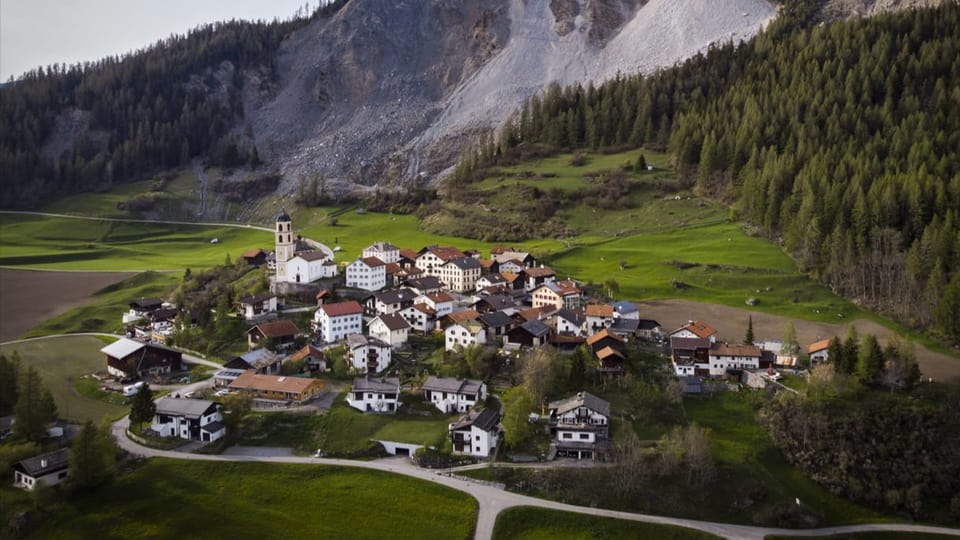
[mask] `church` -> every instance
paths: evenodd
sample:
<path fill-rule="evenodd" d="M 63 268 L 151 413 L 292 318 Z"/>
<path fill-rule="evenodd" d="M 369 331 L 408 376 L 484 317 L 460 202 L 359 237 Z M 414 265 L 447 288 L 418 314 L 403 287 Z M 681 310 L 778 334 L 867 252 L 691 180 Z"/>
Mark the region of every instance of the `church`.
<path fill-rule="evenodd" d="M 332 254 L 316 248 L 305 241 L 298 235 L 294 235 L 292 228 L 292 218 L 283 210 L 275 220 L 275 258 L 276 282 L 299 283 L 309 283 L 324 278 L 331 278 L 337 276 L 337 267 L 332 258 Z"/>

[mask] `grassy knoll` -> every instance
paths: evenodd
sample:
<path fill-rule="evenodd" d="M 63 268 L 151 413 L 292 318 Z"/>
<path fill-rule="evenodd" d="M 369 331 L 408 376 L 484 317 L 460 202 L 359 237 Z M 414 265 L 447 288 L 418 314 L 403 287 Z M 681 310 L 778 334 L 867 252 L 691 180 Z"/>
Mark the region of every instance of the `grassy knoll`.
<path fill-rule="evenodd" d="M 200 268 L 222 263 L 228 254 L 235 259 L 245 250 L 260 246 L 267 247 L 273 242 L 270 233 L 253 229 L 143 223 L 129 223 L 5 214 L 0 217 L 0 266 L 91 271 L 166 269 L 181 270 L 187 267 Z M 218 238 L 220 243 L 210 244 L 212 238 Z"/>
<path fill-rule="evenodd" d="M 200 462 L 151 459 L 146 464 L 108 486 L 68 501 L 56 503 L 29 539 L 54 538 L 60 540 L 101 537 L 109 530 L 109 538 L 152 538 L 161 539 L 200 538 L 341 538 L 470 538 L 475 525 L 477 503 L 468 495 L 427 482 L 385 473 L 344 468 L 279 464 Z"/>
<path fill-rule="evenodd" d="M 176 286 L 180 278 L 179 274 L 151 272 L 144 272 L 99 290 L 93 294 L 94 300 L 88 304 L 68 311 L 45 321 L 28 332 L 25 337 L 34 337 L 54 334 L 78 332 L 95 332 L 118 333 L 122 330 L 121 315 L 129 309 L 128 303 L 136 299 L 163 296 Z"/>
<path fill-rule="evenodd" d="M 9 356 L 15 352 L 19 354 L 21 361 L 25 365 L 31 365 L 38 370 L 45 384 L 53 395 L 61 418 L 82 421 L 90 420 L 99 423 L 104 417 L 117 418 L 129 412 L 129 407 L 101 399 L 99 389 L 88 389 L 89 383 L 79 384 L 79 377 L 105 368 L 105 357 L 99 351 L 105 344 L 103 340 L 89 336 L 65 336 L 0 346 L 0 353 Z"/>
<path fill-rule="evenodd" d="M 151 193 L 156 197 L 155 210 L 166 219 L 196 219 L 195 211 L 199 206 L 199 181 L 193 169 L 186 168 L 159 174 L 156 178 L 113 186 L 109 191 L 77 194 L 65 197 L 48 205 L 41 210 L 45 212 L 100 217 L 125 218 L 141 218 L 140 212 L 122 209 L 117 206 L 139 195 Z M 215 168 L 207 172 L 211 179 L 219 173 Z"/>
<path fill-rule="evenodd" d="M 313 453 L 318 447 L 331 454 L 352 454 L 364 451 L 374 445 L 371 440 L 387 440 L 415 444 L 441 444 L 446 436 L 448 423 L 455 417 L 440 415 L 424 417 L 405 413 L 401 411 L 394 415 L 364 414 L 348 406 L 341 395 L 326 415 L 303 415 L 280 413 L 265 413 L 252 415 L 245 421 L 244 436 L 238 444 L 264 446 L 285 446 L 294 448 L 298 453 Z"/>
<path fill-rule="evenodd" d="M 623 538 L 673 540 L 686 540 L 718 538 L 713 535 L 687 528 L 600 517 L 532 507 L 515 507 L 503 511 L 497 516 L 493 537 L 498 539 L 549 540 L 567 539 L 572 540 L 606 538 Z"/>

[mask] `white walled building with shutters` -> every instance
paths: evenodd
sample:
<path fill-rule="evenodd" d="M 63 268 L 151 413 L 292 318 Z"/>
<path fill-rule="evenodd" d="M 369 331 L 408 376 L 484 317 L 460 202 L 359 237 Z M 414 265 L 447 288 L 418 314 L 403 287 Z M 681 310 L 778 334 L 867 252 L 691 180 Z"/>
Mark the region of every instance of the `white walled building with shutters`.
<path fill-rule="evenodd" d="M 371 291 L 376 291 L 386 287 L 387 282 L 386 269 L 386 263 L 375 257 L 362 257 L 351 263 L 347 266 L 345 274 L 345 286 L 350 287 Z"/>
<path fill-rule="evenodd" d="M 477 403 L 486 399 L 487 395 L 486 385 L 482 381 L 447 377 L 430 376 L 422 387 L 425 400 L 431 403 L 444 413 L 464 413 L 468 411 Z"/>
<path fill-rule="evenodd" d="M 391 263 L 397 263 L 400 259 L 400 250 L 398 247 L 386 242 L 376 242 L 373 244 L 362 250 L 362 258 L 374 257 L 388 264 Z"/>
<path fill-rule="evenodd" d="M 181 399 L 165 397 L 157 401 L 154 418 L 150 428 L 161 437 L 170 437 L 207 442 L 213 442 L 223 437 L 226 432 L 219 404 L 211 401 L 198 399 Z"/>
<path fill-rule="evenodd" d="M 453 448 L 452 453 L 456 455 L 470 455 L 475 457 L 486 458 L 494 454 L 499 443 L 501 429 L 499 425 L 500 415 L 490 407 L 479 411 L 470 411 L 456 422 L 450 424 L 448 428 Z"/>
<path fill-rule="evenodd" d="M 308 283 L 322 279 L 335 277 L 337 274 L 337 266 L 323 251 L 317 250 L 299 251 L 286 263 L 286 268 L 287 282 L 296 283 Z"/>
<path fill-rule="evenodd" d="M 399 406 L 400 385 L 399 378 L 356 377 L 346 400 L 351 407 L 364 412 L 385 413 L 391 414 L 395 413 Z"/>
<path fill-rule="evenodd" d="M 332 343 L 344 338 L 349 334 L 360 333 L 362 329 L 362 320 L 363 308 L 355 301 L 342 302 L 322 305 L 315 311 L 313 326 L 315 332 L 320 342 Z"/>
<path fill-rule="evenodd" d="M 473 320 L 453 324 L 445 329 L 445 351 L 454 351 L 457 347 L 466 348 L 472 345 L 482 345 L 486 344 L 486 332 L 484 327 L 479 321 Z"/>

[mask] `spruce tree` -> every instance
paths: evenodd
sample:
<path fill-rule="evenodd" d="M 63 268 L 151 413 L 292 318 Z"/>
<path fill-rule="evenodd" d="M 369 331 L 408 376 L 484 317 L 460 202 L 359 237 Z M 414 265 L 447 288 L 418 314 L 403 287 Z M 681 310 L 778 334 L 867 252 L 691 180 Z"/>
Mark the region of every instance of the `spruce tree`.
<path fill-rule="evenodd" d="M 70 489 L 76 491 L 90 489 L 103 484 L 111 478 L 114 472 L 116 453 L 116 447 L 115 442 L 109 430 L 110 423 L 106 423 L 98 429 L 92 422 L 87 421 L 82 428 L 71 445 L 69 474 L 67 484 Z"/>
<path fill-rule="evenodd" d="M 32 442 L 37 442 L 46 436 L 46 426 L 57 419 L 57 410 L 52 395 L 44 385 L 38 372 L 32 365 L 25 369 L 21 369 L 17 391 L 17 400 L 14 410 L 14 432 Z"/>
<path fill-rule="evenodd" d="M 132 401 L 130 415 L 130 421 L 137 423 L 139 428 L 145 422 L 151 421 L 156 411 L 156 406 L 153 399 L 154 395 L 148 384 L 145 384 L 136 395 Z"/>
<path fill-rule="evenodd" d="M 748 325 L 744 341 L 745 345 L 754 345 L 754 333 L 752 319 L 752 314 L 748 318 Z"/>
<path fill-rule="evenodd" d="M 5 355 L 0 355 L 0 416 L 10 415 L 13 410 L 17 400 L 17 388 L 18 362 L 13 359 L 7 359 Z"/>

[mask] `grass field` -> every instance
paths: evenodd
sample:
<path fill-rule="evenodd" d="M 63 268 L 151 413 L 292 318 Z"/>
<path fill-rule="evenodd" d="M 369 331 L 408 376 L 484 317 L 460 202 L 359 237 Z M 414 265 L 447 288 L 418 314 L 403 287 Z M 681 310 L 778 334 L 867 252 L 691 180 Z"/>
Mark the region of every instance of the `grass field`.
<path fill-rule="evenodd" d="M 344 468 L 279 464 L 197 462 L 151 459 L 146 464 L 104 488 L 57 504 L 28 538 L 65 540 L 92 538 L 210 539 L 273 538 L 295 539 L 334 538 L 378 539 L 387 538 L 460 539 L 471 538 L 476 521 L 477 503 L 468 495 L 427 482 L 385 473 Z"/>
<path fill-rule="evenodd" d="M 764 540 L 790 540 L 802 538 L 812 538 L 820 540 L 944 540 L 957 537 L 952 535 L 945 535 L 926 533 L 904 532 L 893 532 L 871 531 L 872 532 L 848 533 L 832 535 L 814 536 L 793 536 L 771 535 L 766 536 Z"/>
<path fill-rule="evenodd" d="M 531 507 L 514 507 L 503 511 L 498 515 L 494 530 L 493 537 L 500 540 L 582 540 L 608 538 L 629 539 L 687 540 L 696 540 L 718 538 L 717 536 L 687 528 L 600 517 Z"/>
<path fill-rule="evenodd" d="M 104 340 L 90 336 L 65 336 L 0 346 L 0 353 L 9 356 L 17 352 L 24 365 L 31 365 L 37 369 L 47 387 L 54 396 L 60 418 L 81 421 L 89 420 L 98 423 L 105 417 L 118 418 L 129 412 L 129 407 L 93 398 L 86 387 L 81 386 L 82 392 L 77 388 L 78 380 L 82 375 L 105 369 L 106 364 L 104 355 L 99 350 L 106 345 Z"/>
<path fill-rule="evenodd" d="M 201 268 L 223 263 L 228 255 L 234 260 L 247 249 L 270 246 L 273 241 L 270 233 L 254 229 L 163 224 L 114 222 L 80 219 L 5 214 L 0 216 L 0 266 L 31 268 L 100 271 L 182 270 L 186 267 Z M 209 243 L 214 237 L 220 241 L 215 244 Z"/>
<path fill-rule="evenodd" d="M 69 196 L 54 202 L 43 208 L 44 212 L 100 217 L 123 218 L 140 218 L 140 213 L 118 208 L 119 204 L 138 195 L 155 192 L 158 197 L 156 210 L 166 219 L 195 218 L 195 209 L 199 207 L 199 181 L 194 171 L 188 168 L 162 173 L 156 178 L 130 183 L 116 185 L 108 191 L 93 193 L 83 193 Z M 161 192 L 154 191 L 161 176 L 167 179 Z M 207 172 L 212 176 L 218 173 L 215 168 Z"/>

